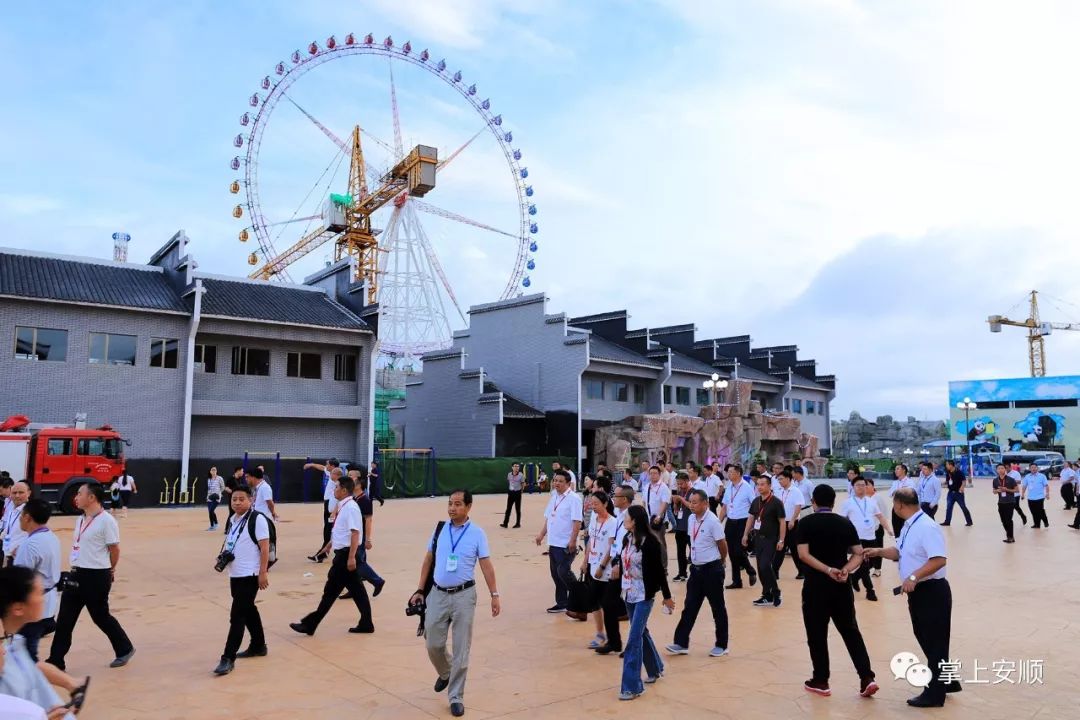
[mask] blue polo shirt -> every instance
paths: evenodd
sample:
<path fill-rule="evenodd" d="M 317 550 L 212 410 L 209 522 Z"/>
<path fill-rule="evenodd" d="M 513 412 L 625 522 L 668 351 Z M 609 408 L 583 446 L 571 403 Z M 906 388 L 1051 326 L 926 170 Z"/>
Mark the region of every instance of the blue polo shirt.
<path fill-rule="evenodd" d="M 475 565 L 480 558 L 489 558 L 490 554 L 486 533 L 481 528 L 471 521 L 460 527 L 456 527 L 448 520 L 443 527 L 439 537 L 435 557 L 434 580 L 437 585 L 444 588 L 455 587 L 475 579 Z M 457 556 L 456 570 L 447 570 L 447 562 L 452 553 Z M 432 550 L 435 535 L 434 531 L 427 545 L 428 552 Z"/>
<path fill-rule="evenodd" d="M 1028 500 L 1044 500 L 1047 495 L 1047 491 L 1049 483 L 1045 475 L 1040 472 L 1030 473 L 1023 478 L 1022 486 L 1026 491 L 1026 496 Z"/>

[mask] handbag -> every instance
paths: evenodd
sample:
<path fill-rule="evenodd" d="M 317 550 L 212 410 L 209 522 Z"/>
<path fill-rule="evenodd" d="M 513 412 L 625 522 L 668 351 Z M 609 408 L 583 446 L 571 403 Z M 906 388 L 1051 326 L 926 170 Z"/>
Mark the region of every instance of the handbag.
<path fill-rule="evenodd" d="M 576 578 L 568 579 L 568 592 L 567 607 L 565 614 L 572 619 L 583 622 L 587 620 L 589 611 L 589 588 L 585 581 L 584 571 Z"/>

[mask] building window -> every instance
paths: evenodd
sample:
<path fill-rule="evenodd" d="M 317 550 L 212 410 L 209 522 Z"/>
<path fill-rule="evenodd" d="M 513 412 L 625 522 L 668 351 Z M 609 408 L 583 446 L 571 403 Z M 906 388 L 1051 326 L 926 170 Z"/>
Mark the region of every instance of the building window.
<path fill-rule="evenodd" d="M 696 391 L 696 404 L 700 406 L 710 405 L 710 395 L 709 390 L 701 388 L 697 388 Z"/>
<path fill-rule="evenodd" d="M 783 402 L 783 410 L 787 412 L 791 411 L 790 410 L 790 399 L 786 397 L 784 397 Z"/>
<path fill-rule="evenodd" d="M 67 348 L 67 330 L 62 330 L 16 326 L 15 357 L 19 359 L 45 361 L 65 361 Z"/>
<path fill-rule="evenodd" d="M 270 351 L 264 349 L 241 347 L 232 347 L 232 374 L 239 375 L 269 376 L 270 372 Z"/>
<path fill-rule="evenodd" d="M 593 400 L 604 400 L 604 385 L 603 381 L 595 380 L 586 380 L 586 398 Z"/>
<path fill-rule="evenodd" d="M 825 414 L 826 402 L 818 402 L 817 406 L 819 415 L 824 416 Z"/>
<path fill-rule="evenodd" d="M 676 386 L 676 405 L 690 406 L 690 387 Z"/>
<path fill-rule="evenodd" d="M 644 385 L 636 382 L 633 386 L 633 402 L 637 404 L 645 404 L 645 390 Z"/>
<path fill-rule="evenodd" d="M 47 447 L 47 455 L 56 456 L 71 455 L 72 445 L 72 440 L 69 438 L 54 438 L 48 440 Z"/>
<path fill-rule="evenodd" d="M 90 342 L 89 363 L 94 364 L 101 364 L 134 366 L 136 359 L 137 336 L 105 333 L 90 333 Z"/>
<path fill-rule="evenodd" d="M 178 339 L 151 338 L 151 345 L 150 366 L 171 369 L 176 369 L 178 366 Z"/>
<path fill-rule="evenodd" d="M 815 414 L 815 401 L 811 400 L 806 400 L 806 414 L 811 415 Z"/>
<path fill-rule="evenodd" d="M 795 414 L 802 414 L 802 399 L 792 399 L 792 412 Z"/>
<path fill-rule="evenodd" d="M 617 382 L 613 384 L 613 388 L 614 400 L 621 402 L 629 402 L 629 386 L 627 383 Z"/>
<path fill-rule="evenodd" d="M 321 379 L 321 355 L 316 353 L 311 353 L 289 352 L 287 355 L 287 369 L 286 373 L 287 377 L 295 377 L 309 379 Z"/>
<path fill-rule="evenodd" d="M 196 370 L 207 373 L 216 373 L 216 345 L 195 345 L 194 360 Z"/>
<path fill-rule="evenodd" d="M 334 379 L 339 381 L 356 382 L 356 372 L 357 356 L 352 354 L 335 354 L 335 361 Z"/>
<path fill-rule="evenodd" d="M 666 405 L 671 403 L 671 386 L 664 385 L 663 388 L 663 403 Z"/>

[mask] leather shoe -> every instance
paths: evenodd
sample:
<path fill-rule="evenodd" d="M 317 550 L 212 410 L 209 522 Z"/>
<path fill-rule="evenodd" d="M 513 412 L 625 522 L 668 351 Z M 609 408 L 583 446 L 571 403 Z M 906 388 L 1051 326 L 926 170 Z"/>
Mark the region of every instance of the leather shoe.
<path fill-rule="evenodd" d="M 742 583 L 737 583 L 733 582 L 725 586 L 725 589 L 730 590 L 738 589 L 742 589 L 743 587 Z"/>
<path fill-rule="evenodd" d="M 367 634 L 374 633 L 375 630 L 372 624 L 365 625 L 359 624 L 356 626 L 348 628 L 348 632 L 355 634 Z"/>
<path fill-rule="evenodd" d="M 915 697 L 910 698 L 906 701 L 909 706 L 922 708 L 937 707 L 944 707 L 944 699 L 940 700 L 933 700 L 928 698 L 924 695 L 920 695 Z"/>
<path fill-rule="evenodd" d="M 749 583 L 752 588 L 757 582 L 758 578 L 756 573 L 754 574 L 750 574 L 749 577 Z"/>
<path fill-rule="evenodd" d="M 949 694 L 955 693 L 963 691 L 962 684 L 958 681 L 954 681 L 947 684 L 945 692 Z"/>
<path fill-rule="evenodd" d="M 236 659 L 256 657 L 264 657 L 268 655 L 268 650 L 266 646 L 259 648 L 250 647 L 236 654 Z"/>
<path fill-rule="evenodd" d="M 616 652 L 620 653 L 620 657 L 622 652 L 621 647 L 614 647 L 606 644 L 598 647 L 593 650 L 600 655 L 607 655 Z"/>
<path fill-rule="evenodd" d="M 352 599 L 353 595 L 350 591 L 346 591 L 346 592 L 339 596 L 337 600 L 343 600 Z"/>
<path fill-rule="evenodd" d="M 463 703 L 459 702 L 455 702 L 450 704 L 450 709 L 452 716 L 457 717 L 462 717 L 465 713 L 465 709 Z"/>
<path fill-rule="evenodd" d="M 449 684 L 449 677 L 446 678 L 438 677 L 434 685 L 434 692 L 441 692 L 447 688 Z"/>
<path fill-rule="evenodd" d="M 386 583 L 385 580 L 374 586 L 374 591 L 373 589 L 372 597 L 377 597 L 382 591 Z"/>
<path fill-rule="evenodd" d="M 222 676 L 230 673 L 234 668 L 234 662 L 228 658 L 222 657 L 219 663 L 213 671 L 214 675 Z"/>
<path fill-rule="evenodd" d="M 314 629 L 311 629 L 302 622 L 298 622 L 296 623 L 290 623 L 289 627 L 293 630 L 298 633 L 305 634 L 310 636 L 314 636 Z"/>
<path fill-rule="evenodd" d="M 117 657 L 110 663 L 109 668 L 119 668 L 125 666 L 130 660 L 135 653 L 135 648 L 133 648 L 127 653 Z"/>

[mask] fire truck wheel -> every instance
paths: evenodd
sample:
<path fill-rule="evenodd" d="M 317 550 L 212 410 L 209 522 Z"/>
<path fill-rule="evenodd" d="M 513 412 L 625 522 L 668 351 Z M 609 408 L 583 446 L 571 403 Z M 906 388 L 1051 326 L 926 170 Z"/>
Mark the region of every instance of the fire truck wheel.
<path fill-rule="evenodd" d="M 62 497 L 60 504 L 60 509 L 63 514 L 77 514 L 78 511 L 75 505 L 74 499 L 79 487 L 80 486 L 73 486 L 66 491 Z"/>

